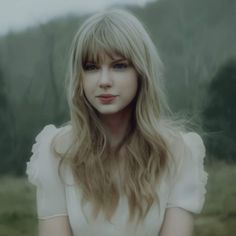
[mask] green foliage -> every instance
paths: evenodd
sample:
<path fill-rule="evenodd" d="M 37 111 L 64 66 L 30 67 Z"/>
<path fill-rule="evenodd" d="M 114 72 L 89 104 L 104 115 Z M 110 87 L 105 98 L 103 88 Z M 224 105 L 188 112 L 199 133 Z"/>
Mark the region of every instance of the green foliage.
<path fill-rule="evenodd" d="M 220 69 L 211 82 L 209 86 L 208 93 L 208 102 L 205 109 L 203 114 L 204 120 L 205 129 L 209 132 L 208 142 L 209 150 L 212 154 L 220 158 L 228 159 L 236 161 L 236 122 L 236 111 L 235 107 L 236 103 L 236 60 L 230 60 Z"/>

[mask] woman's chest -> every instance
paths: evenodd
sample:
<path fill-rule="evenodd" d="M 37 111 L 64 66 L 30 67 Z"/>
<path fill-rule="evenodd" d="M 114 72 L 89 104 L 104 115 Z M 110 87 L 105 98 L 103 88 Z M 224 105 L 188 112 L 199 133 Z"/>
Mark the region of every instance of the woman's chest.
<path fill-rule="evenodd" d="M 128 224 L 129 212 L 129 208 L 128 201 L 126 197 L 122 195 L 119 201 L 118 206 L 110 222 L 106 220 L 104 214 L 100 212 L 96 220 L 93 220 L 91 216 L 92 208 L 91 203 L 81 204 L 82 194 L 79 188 L 72 186 L 66 186 L 66 196 L 68 212 L 70 222 L 74 235 L 75 236 L 115 236 L 142 236 L 146 235 L 153 236 L 157 236 L 160 230 L 163 221 L 168 194 L 168 186 L 162 181 L 157 190 L 160 201 L 159 204 L 153 204 L 148 213 L 143 223 L 136 226 L 132 224 Z M 119 174 L 117 171 L 117 181 L 120 181 Z"/>

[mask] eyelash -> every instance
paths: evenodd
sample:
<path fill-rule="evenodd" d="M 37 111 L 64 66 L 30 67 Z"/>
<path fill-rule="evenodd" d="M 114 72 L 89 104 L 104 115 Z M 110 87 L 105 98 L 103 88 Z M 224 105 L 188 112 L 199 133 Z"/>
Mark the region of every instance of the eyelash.
<path fill-rule="evenodd" d="M 128 64 L 126 63 L 116 63 L 111 66 L 115 69 L 122 70 L 123 70 L 127 68 L 128 66 Z M 98 69 L 96 66 L 96 64 L 85 64 L 83 67 L 85 71 L 92 71 Z M 118 67 L 115 67 L 118 65 L 118 66 L 122 66 L 117 68 Z M 92 66 L 92 70 L 91 68 Z"/>
<path fill-rule="evenodd" d="M 117 63 L 113 65 L 113 67 L 119 65 L 123 67 L 121 68 L 119 66 L 119 69 L 126 69 L 128 66 L 128 64 L 126 63 Z"/>
<path fill-rule="evenodd" d="M 84 65 L 83 68 L 85 71 L 90 71 L 95 69 L 91 69 L 92 66 L 94 68 L 95 66 L 94 64 L 89 64 L 88 66 L 87 64 Z M 90 69 L 89 68 L 90 68 Z"/>

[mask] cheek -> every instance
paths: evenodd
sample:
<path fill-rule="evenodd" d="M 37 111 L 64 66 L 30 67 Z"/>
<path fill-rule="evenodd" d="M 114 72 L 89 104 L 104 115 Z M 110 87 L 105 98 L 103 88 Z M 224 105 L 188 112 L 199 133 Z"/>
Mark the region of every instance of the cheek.
<path fill-rule="evenodd" d="M 87 97 L 89 97 L 91 93 L 93 90 L 94 85 L 93 84 L 91 81 L 92 80 L 87 79 L 83 79 L 82 83 L 83 89 L 84 92 Z"/>
<path fill-rule="evenodd" d="M 133 76 L 126 77 L 123 82 L 121 87 L 120 88 L 121 93 L 124 100 L 124 101 L 129 102 L 133 100 L 137 93 L 138 89 L 138 80 L 136 76 L 137 75 L 131 75 Z"/>
<path fill-rule="evenodd" d="M 91 103 L 91 91 L 89 87 L 87 82 L 83 82 L 83 93 L 85 98 Z"/>
<path fill-rule="evenodd" d="M 129 91 L 131 95 L 132 96 L 136 94 L 138 87 L 138 79 L 136 74 L 134 73 L 133 73 L 127 78 L 129 78 L 126 82 L 125 86 L 124 84 L 124 89 Z"/>

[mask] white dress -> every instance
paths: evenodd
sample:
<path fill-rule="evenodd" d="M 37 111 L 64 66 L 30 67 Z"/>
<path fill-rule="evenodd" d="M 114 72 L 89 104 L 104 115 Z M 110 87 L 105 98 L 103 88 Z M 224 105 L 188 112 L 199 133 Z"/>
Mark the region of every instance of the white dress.
<path fill-rule="evenodd" d="M 135 228 L 134 225 L 126 224 L 128 219 L 128 200 L 123 195 L 120 199 L 118 207 L 110 222 L 106 221 L 103 214 L 101 212 L 95 222 L 89 217 L 91 206 L 88 202 L 82 210 L 80 203 L 81 196 L 81 191 L 75 184 L 71 170 L 69 168 L 65 169 L 63 175 L 69 185 L 63 185 L 58 175 L 57 171 L 59 160 L 54 157 L 50 147 L 51 139 L 59 132 L 70 128 L 67 126 L 58 128 L 51 124 L 44 127 L 42 131 L 36 136 L 36 141 L 32 148 L 33 155 L 27 163 L 26 172 L 31 183 L 36 186 L 37 213 L 39 219 L 47 219 L 59 216 L 68 216 L 71 228 L 73 232 L 73 236 L 112 236 L 123 236 L 127 235 L 132 236 L 142 236 L 146 235 L 151 236 L 158 236 L 164 218 L 165 210 L 171 207 L 179 207 L 196 214 L 200 213 L 204 205 L 208 175 L 204 169 L 205 148 L 202 139 L 197 133 L 192 132 L 181 134 L 188 150 L 188 155 L 183 156 L 183 160 L 179 165 L 175 177 L 170 178 L 169 175 L 163 175 L 160 183 L 158 187 L 158 192 L 160 199 L 160 204 L 153 205 L 143 223 Z M 173 144 L 173 148 L 175 148 L 176 157 L 181 155 L 178 146 Z M 62 148 L 67 144 L 61 143 Z"/>

